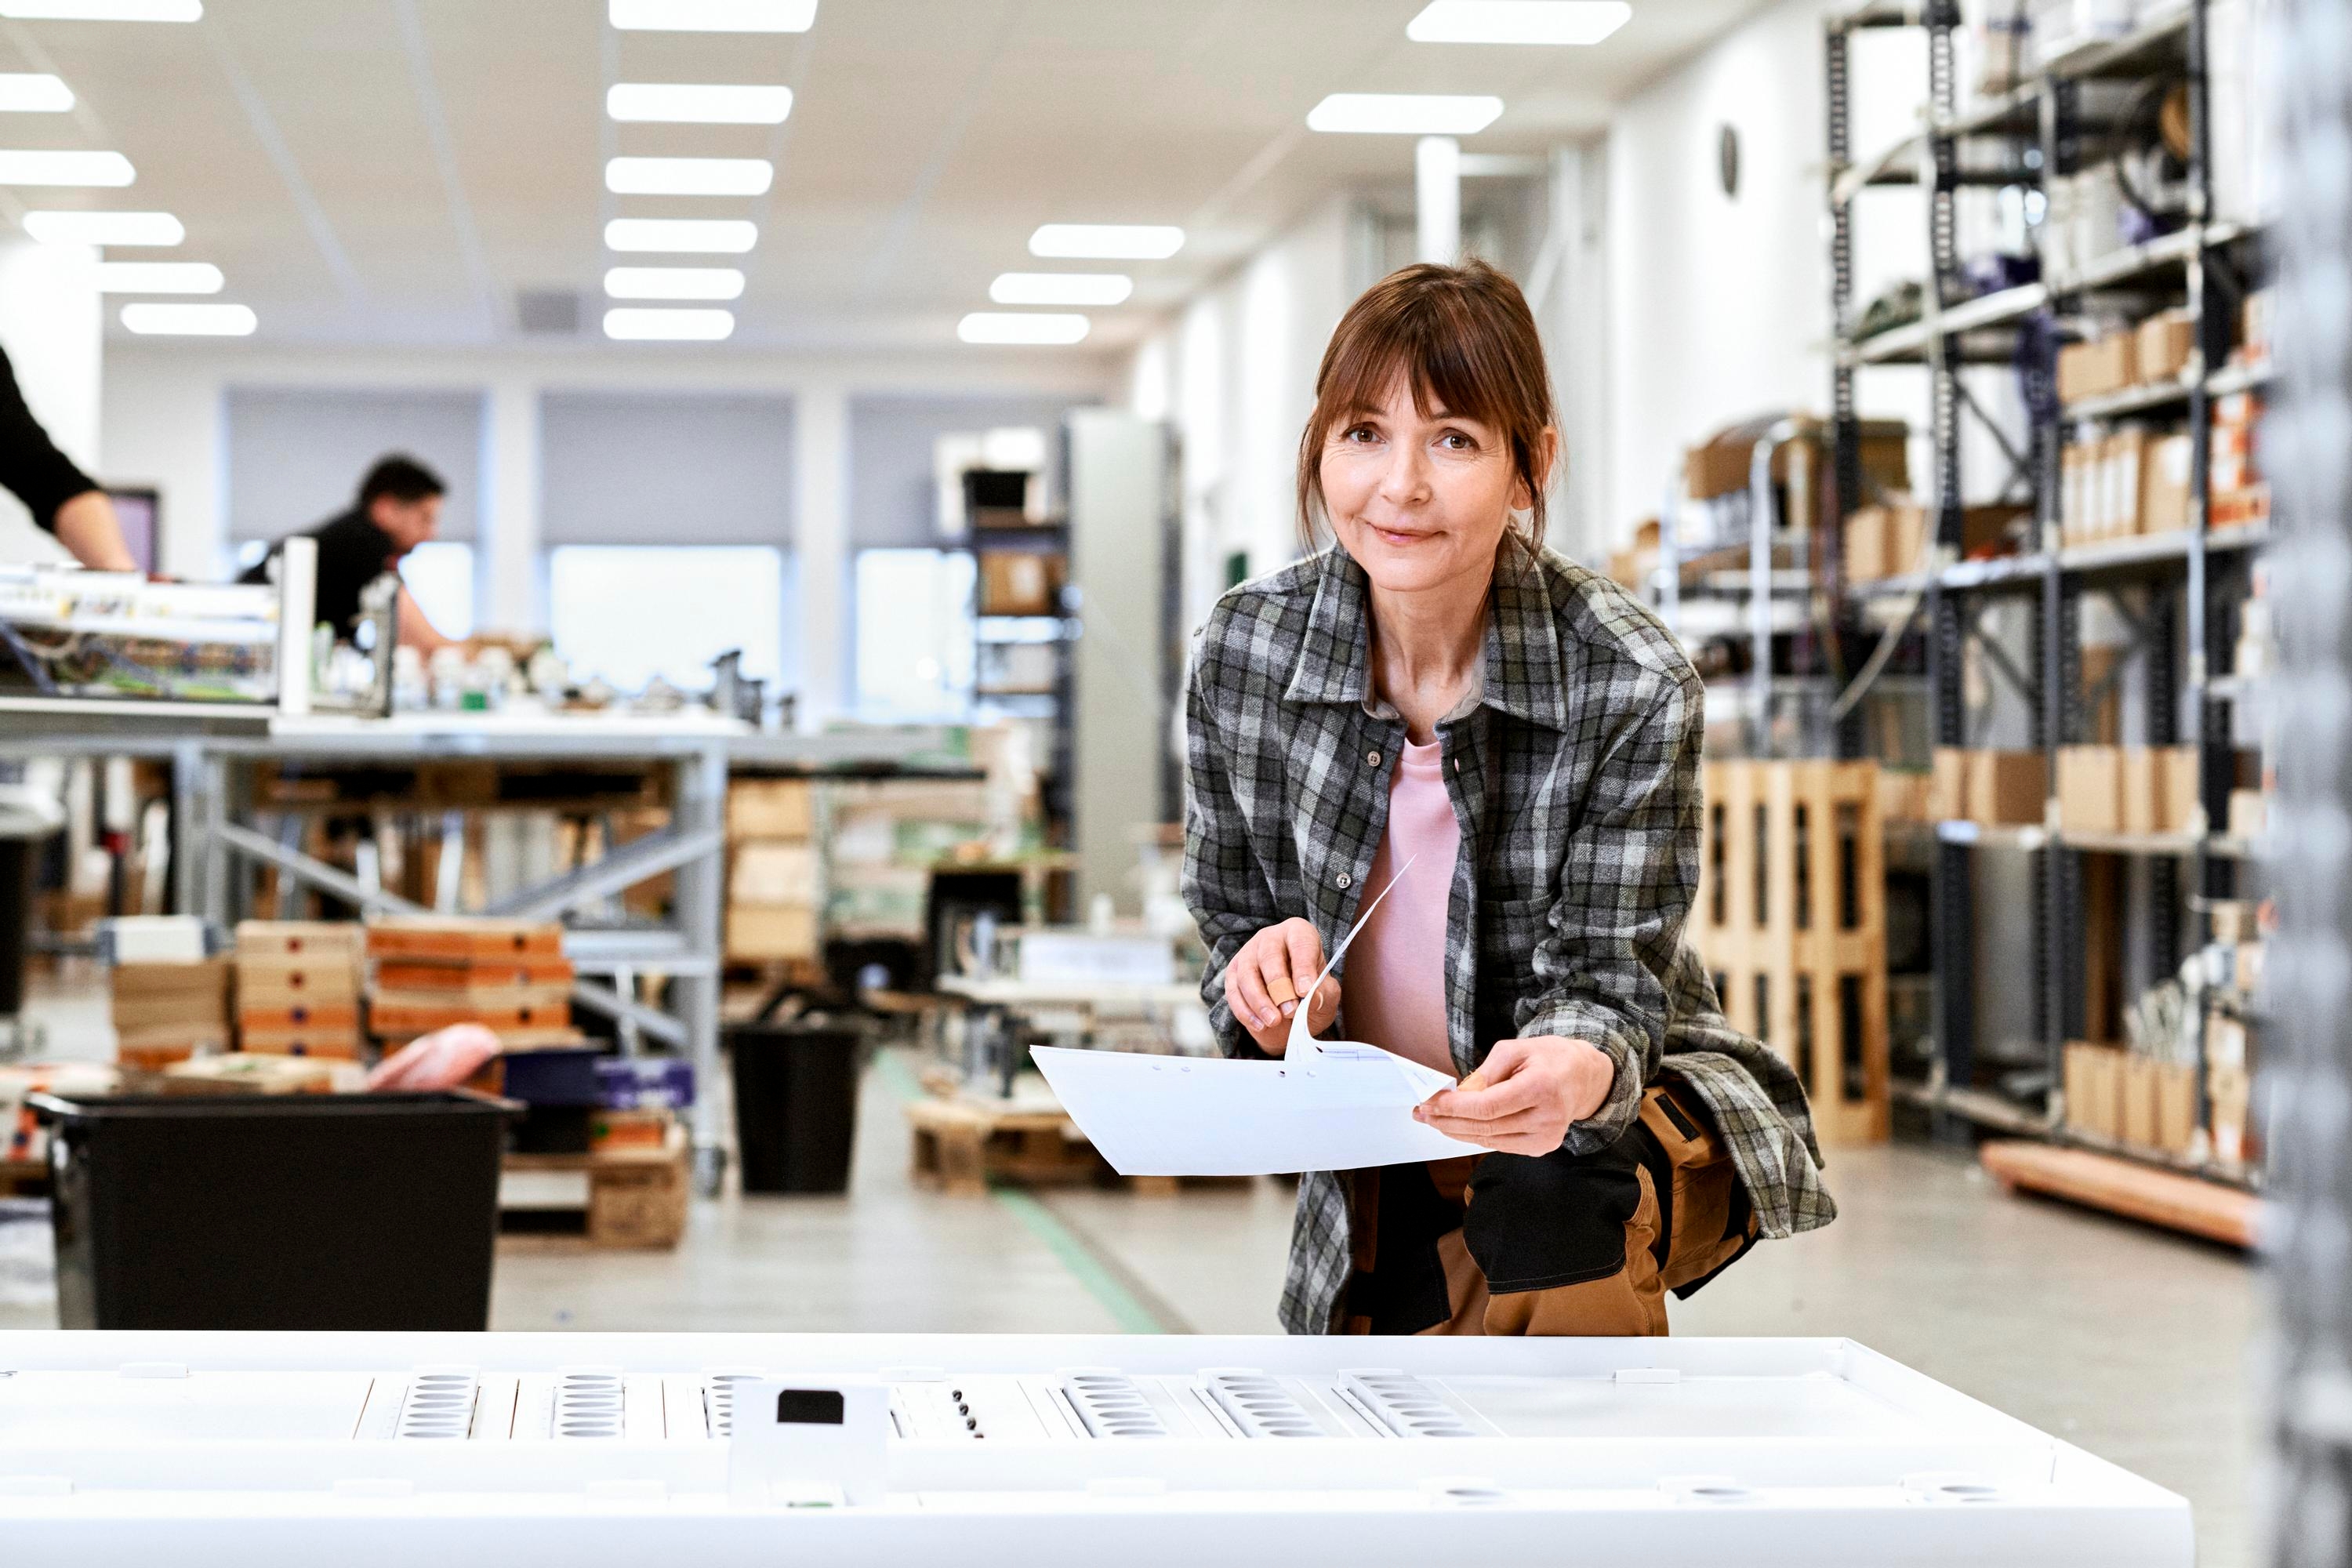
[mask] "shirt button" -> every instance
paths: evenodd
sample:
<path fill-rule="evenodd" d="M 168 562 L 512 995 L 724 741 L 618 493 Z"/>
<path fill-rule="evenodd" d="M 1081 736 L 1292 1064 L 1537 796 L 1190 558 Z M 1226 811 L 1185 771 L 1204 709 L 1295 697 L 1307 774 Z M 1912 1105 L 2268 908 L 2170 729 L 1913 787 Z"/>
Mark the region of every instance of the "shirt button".
<path fill-rule="evenodd" d="M 1352 879 L 1349 874 L 1343 872 L 1339 874 L 1335 879 L 1337 887 L 1344 890 L 1351 886 Z"/>
<path fill-rule="evenodd" d="M 1381 753 L 1376 750 L 1367 751 L 1365 758 L 1366 763 L 1370 766 L 1377 767 L 1381 762 Z"/>

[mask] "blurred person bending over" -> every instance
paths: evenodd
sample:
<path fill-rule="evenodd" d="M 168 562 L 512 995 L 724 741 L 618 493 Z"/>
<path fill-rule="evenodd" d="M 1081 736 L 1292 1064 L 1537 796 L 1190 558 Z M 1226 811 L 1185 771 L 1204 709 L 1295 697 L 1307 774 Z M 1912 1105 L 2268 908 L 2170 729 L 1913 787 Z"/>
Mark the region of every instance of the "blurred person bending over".
<path fill-rule="evenodd" d="M 361 616 L 361 592 L 417 546 L 435 539 L 446 487 L 437 475 L 410 456 L 395 453 L 383 458 L 367 472 L 352 508 L 306 532 L 318 542 L 315 617 L 332 626 L 338 638 L 350 639 Z M 398 591 L 397 627 L 399 642 L 428 655 L 455 642 L 435 629 L 404 583 Z M 268 581 L 268 559 L 248 570 L 241 580 L 251 584 Z"/>

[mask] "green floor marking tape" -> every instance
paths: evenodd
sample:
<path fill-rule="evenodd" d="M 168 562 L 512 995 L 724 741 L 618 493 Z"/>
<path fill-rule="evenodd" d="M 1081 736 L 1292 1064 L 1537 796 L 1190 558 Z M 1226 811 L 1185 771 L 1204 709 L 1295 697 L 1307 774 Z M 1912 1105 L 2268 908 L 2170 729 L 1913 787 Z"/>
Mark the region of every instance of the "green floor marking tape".
<path fill-rule="evenodd" d="M 1120 1270 L 1035 1197 L 1017 1186 L 991 1183 L 991 1196 L 1021 1220 L 1127 1333 L 1190 1332 L 1190 1326 L 1171 1308 L 1154 1306 L 1119 1276 Z M 875 1074 L 901 1101 L 918 1099 L 924 1093 L 900 1051 L 884 1049 L 875 1054 Z"/>

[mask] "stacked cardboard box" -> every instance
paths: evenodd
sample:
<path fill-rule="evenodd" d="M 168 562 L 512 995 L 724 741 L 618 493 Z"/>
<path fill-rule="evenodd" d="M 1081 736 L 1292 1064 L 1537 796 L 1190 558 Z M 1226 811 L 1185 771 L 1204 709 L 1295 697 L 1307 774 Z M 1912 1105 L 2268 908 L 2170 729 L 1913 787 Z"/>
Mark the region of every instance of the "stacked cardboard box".
<path fill-rule="evenodd" d="M 110 973 L 111 1016 L 118 1037 L 117 1058 L 126 1068 L 152 1072 L 202 1051 L 226 1051 L 232 1037 L 229 1007 L 230 965 L 226 956 L 187 962 L 140 962 L 117 963 Z"/>
<path fill-rule="evenodd" d="M 2194 746 L 2130 747 L 2084 745 L 2060 748 L 2058 762 L 2058 791 L 2061 822 L 2067 830 L 2086 833 L 2179 834 L 2201 830 L 2197 750 Z"/>
<path fill-rule="evenodd" d="M 2062 458 L 2061 541 L 2067 545 L 2095 543 L 2119 538 L 2176 531 L 2189 525 L 2191 447 L 2186 434 L 2156 434 L 2138 427 L 2126 427 L 2097 440 L 2067 446 Z"/>
<path fill-rule="evenodd" d="M 2252 393 L 2235 393 L 2215 401 L 2210 442 L 2210 523 L 2216 529 L 2266 524 L 2270 518 L 2270 490 L 2259 469 L 2256 438 L 2263 413 L 2262 401 Z"/>
<path fill-rule="evenodd" d="M 388 1047 L 460 1023 L 478 1023 L 494 1031 L 507 1050 L 572 1045 L 580 1037 L 572 1026 L 570 998 L 575 971 L 563 954 L 560 924 L 463 917 L 408 917 L 373 921 L 366 929 L 366 950 L 370 963 L 367 1007 L 369 1030 Z"/>
<path fill-rule="evenodd" d="M 805 779 L 744 779 L 730 785 L 728 800 L 729 873 L 726 949 L 729 959 L 753 963 L 814 959 L 817 956 L 820 881 L 814 836 L 814 784 Z"/>
<path fill-rule="evenodd" d="M 2071 1130 L 2095 1138 L 2184 1156 L 2191 1152 L 2196 1136 L 2195 1068 L 2106 1045 L 2070 1041 L 2065 1048 L 2063 1070 L 2066 1122 Z"/>
<path fill-rule="evenodd" d="M 1923 508 L 1905 501 L 1859 508 L 1845 521 L 1843 568 L 1848 582 L 1860 583 L 1914 574 L 1925 570 L 1936 519 Z M 2011 525 L 2028 510 L 2015 506 L 1979 506 L 1964 509 L 1960 557 L 1974 558 L 2004 552 L 2009 547 Z"/>
<path fill-rule="evenodd" d="M 350 923 L 249 921 L 237 926 L 235 966 L 239 1050 L 261 1056 L 356 1060 L 360 1055 L 360 927 Z"/>
<path fill-rule="evenodd" d="M 2048 783 L 2044 754 L 2036 751 L 2005 751 L 1938 747 L 1933 753 L 1930 784 L 1930 810 L 1937 820 L 1968 820 L 1986 826 L 2041 826 L 2045 820 Z"/>

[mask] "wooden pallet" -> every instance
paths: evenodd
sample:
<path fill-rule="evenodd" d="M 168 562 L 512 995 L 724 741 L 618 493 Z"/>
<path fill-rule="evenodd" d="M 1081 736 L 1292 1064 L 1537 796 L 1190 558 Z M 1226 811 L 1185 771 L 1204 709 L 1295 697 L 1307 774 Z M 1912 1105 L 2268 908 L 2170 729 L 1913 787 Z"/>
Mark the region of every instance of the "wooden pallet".
<path fill-rule="evenodd" d="M 1713 976 L 1727 1016 L 1734 1026 L 1766 1041 L 1795 1066 L 1811 1099 L 1816 1131 L 1825 1145 L 1884 1142 L 1890 1135 L 1885 877 L 1878 765 L 1873 762 L 1739 762 L 1706 763 L 1700 885 L 1689 926 L 1690 938 Z"/>
<path fill-rule="evenodd" d="M 2260 1200 L 2241 1189 L 2100 1152 L 2022 1140 L 1989 1141 L 1978 1151 L 1981 1165 L 2006 1188 L 2036 1192 L 2243 1249 L 2253 1247 Z"/>
<path fill-rule="evenodd" d="M 688 1211 L 690 1173 L 686 1129 L 673 1125 L 662 1148 L 624 1149 L 587 1154 L 509 1154 L 503 1167 L 509 1172 L 585 1173 L 589 1182 L 582 1237 L 589 1247 L 604 1249 L 675 1248 L 684 1233 Z"/>
<path fill-rule="evenodd" d="M 1095 1181 L 1102 1163 L 1066 1113 L 1056 1110 L 995 1106 L 971 1099 L 926 1098 L 909 1101 L 905 1108 L 912 1136 L 912 1173 L 917 1183 L 955 1194 L 982 1194 L 993 1179 L 1039 1185 L 1083 1184 Z"/>

